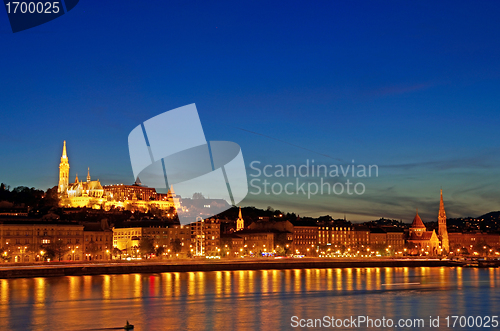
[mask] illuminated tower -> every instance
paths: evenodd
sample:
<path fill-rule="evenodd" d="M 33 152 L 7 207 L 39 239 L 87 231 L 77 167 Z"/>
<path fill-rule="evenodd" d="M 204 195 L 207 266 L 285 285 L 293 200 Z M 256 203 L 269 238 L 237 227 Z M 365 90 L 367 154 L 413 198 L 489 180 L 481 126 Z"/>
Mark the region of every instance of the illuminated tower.
<path fill-rule="evenodd" d="M 67 155 L 66 148 L 66 141 L 64 141 L 63 150 L 61 159 L 59 167 L 59 178 L 58 193 L 61 194 L 65 194 L 68 187 L 69 179 L 69 168 L 70 168 Z"/>
<path fill-rule="evenodd" d="M 87 182 L 90 182 L 91 180 L 89 168 L 88 169 Z"/>
<path fill-rule="evenodd" d="M 239 231 L 244 229 L 244 221 L 242 217 L 241 210 L 241 206 L 239 209 L 239 214 L 238 218 L 236 222 L 237 223 L 236 226 L 236 231 Z"/>
<path fill-rule="evenodd" d="M 441 188 L 440 204 L 438 216 L 438 236 L 441 242 L 441 247 L 443 250 L 443 252 L 449 252 L 449 242 L 447 229 L 446 220 L 446 215 L 444 207 L 443 197 L 442 193 L 442 189 Z"/>
<path fill-rule="evenodd" d="M 418 214 L 418 210 L 417 208 L 416 214 L 412 223 L 409 230 L 411 235 L 418 237 L 422 237 L 422 235 L 426 232 L 426 228 L 419 215 Z"/>

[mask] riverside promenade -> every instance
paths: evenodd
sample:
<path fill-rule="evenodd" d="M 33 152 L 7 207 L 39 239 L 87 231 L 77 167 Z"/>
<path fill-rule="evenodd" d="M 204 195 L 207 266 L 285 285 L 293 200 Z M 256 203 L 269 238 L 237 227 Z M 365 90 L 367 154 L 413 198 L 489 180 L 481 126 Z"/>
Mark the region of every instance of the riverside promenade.
<path fill-rule="evenodd" d="M 449 260 L 429 259 L 385 259 L 381 258 L 359 259 L 329 258 L 283 258 L 279 259 L 269 258 L 249 258 L 250 259 L 218 260 L 203 260 L 199 259 L 156 261 L 118 261 L 87 263 L 55 262 L 35 264 L 0 264 L 0 279 L 15 278 L 49 277 L 66 276 L 77 276 L 107 274 L 153 273 L 176 272 L 219 271 L 241 270 L 294 269 L 335 268 L 373 268 L 396 267 L 456 267 L 457 263 Z"/>

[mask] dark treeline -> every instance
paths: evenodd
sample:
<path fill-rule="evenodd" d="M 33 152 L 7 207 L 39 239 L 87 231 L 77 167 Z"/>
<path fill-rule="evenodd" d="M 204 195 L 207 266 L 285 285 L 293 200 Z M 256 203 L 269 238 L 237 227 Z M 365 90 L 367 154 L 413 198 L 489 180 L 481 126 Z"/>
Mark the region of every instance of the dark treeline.
<path fill-rule="evenodd" d="M 57 207 L 58 203 L 57 187 L 49 189 L 45 192 L 39 189 L 22 186 L 16 187 L 11 190 L 9 186 L 8 186 L 3 183 L 0 184 L 0 208 L 27 208 L 30 214 L 42 214 L 47 213 L 52 207 Z"/>

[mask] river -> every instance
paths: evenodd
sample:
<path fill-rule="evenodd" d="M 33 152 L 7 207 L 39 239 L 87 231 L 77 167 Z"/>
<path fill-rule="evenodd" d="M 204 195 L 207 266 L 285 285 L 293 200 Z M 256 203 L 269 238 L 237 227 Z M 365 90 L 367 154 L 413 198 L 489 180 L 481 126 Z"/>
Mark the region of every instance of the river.
<path fill-rule="evenodd" d="M 500 315 L 500 295 L 500 268 L 480 269 L 474 268 L 421 267 L 417 268 L 371 268 L 228 271 L 85 276 L 19 279 L 0 279 L 0 319 L 3 330 L 84 330 L 122 327 L 128 321 L 135 326 L 135 330 L 291 330 L 294 323 L 306 324 L 308 319 L 346 319 L 367 316 L 372 319 L 392 319 L 396 324 L 399 319 L 424 319 L 424 329 L 429 329 L 430 318 L 440 317 L 440 328 L 446 325 L 445 316 L 481 316 L 481 321 L 485 323 L 484 316 Z"/>

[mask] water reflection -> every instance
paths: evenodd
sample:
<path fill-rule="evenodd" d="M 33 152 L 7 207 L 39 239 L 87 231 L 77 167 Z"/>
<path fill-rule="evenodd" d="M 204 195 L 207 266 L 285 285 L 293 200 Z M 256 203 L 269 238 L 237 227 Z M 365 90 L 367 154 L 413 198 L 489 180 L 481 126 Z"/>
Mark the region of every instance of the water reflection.
<path fill-rule="evenodd" d="M 425 318 L 429 316 L 466 315 L 496 315 L 494 310 L 500 303 L 500 294 L 497 290 L 500 274 L 498 269 L 437 268 L 378 268 L 230 271 L 119 275 L 0 280 L 0 318 L 6 330 L 52 329 L 57 330 L 80 330 L 122 326 L 127 319 L 136 324 L 136 330 L 223 330 L 290 329 L 290 318 L 295 315 L 301 318 L 321 318 L 325 315 L 340 317 L 363 315 L 393 318 Z"/>

